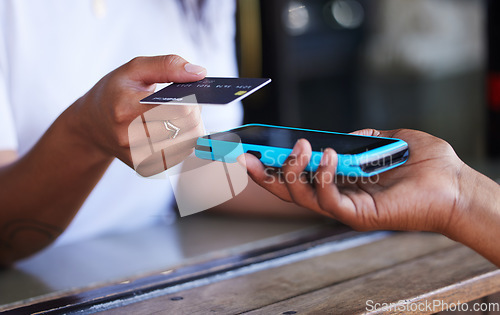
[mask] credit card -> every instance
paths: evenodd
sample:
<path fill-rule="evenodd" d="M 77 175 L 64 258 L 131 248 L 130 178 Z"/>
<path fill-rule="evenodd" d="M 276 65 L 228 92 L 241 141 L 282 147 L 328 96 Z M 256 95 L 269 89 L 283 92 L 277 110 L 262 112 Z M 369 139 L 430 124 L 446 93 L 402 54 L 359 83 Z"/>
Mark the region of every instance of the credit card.
<path fill-rule="evenodd" d="M 164 88 L 141 100 L 140 103 L 147 104 L 189 105 L 225 105 L 242 99 L 269 83 L 272 80 L 268 78 L 234 78 L 212 77 L 207 77 L 199 81 L 188 83 L 173 83 Z"/>

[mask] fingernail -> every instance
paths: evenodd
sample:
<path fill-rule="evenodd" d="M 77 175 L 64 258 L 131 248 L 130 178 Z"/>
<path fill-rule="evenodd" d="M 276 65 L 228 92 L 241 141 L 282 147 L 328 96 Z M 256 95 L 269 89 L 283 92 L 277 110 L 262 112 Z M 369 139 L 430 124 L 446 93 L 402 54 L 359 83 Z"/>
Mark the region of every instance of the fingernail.
<path fill-rule="evenodd" d="M 326 150 L 323 153 L 322 157 L 320 161 L 320 167 L 326 167 L 324 166 L 328 165 L 328 154 Z"/>
<path fill-rule="evenodd" d="M 197 65 L 189 63 L 186 63 L 184 67 L 186 71 L 187 72 L 193 74 L 198 75 L 202 73 L 207 70 L 204 67 Z"/>
<path fill-rule="evenodd" d="M 295 158 L 300 154 L 302 150 L 298 144 L 298 142 L 301 140 L 298 140 L 294 146 L 292 151 L 290 155 L 293 158 Z"/>
<path fill-rule="evenodd" d="M 246 168 L 246 159 L 244 155 L 245 154 L 242 154 L 236 158 L 238 163 L 242 166 Z"/>
<path fill-rule="evenodd" d="M 323 167 L 328 166 L 330 159 L 331 153 L 329 149 L 326 149 L 323 153 L 320 163 L 320 166 Z"/>

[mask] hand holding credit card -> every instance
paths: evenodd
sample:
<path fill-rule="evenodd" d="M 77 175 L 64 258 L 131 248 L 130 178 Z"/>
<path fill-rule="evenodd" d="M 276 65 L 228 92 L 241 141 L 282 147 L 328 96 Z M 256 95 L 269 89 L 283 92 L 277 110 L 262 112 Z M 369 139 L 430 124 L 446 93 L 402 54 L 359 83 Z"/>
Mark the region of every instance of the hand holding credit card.
<path fill-rule="evenodd" d="M 154 107 L 136 119 L 129 129 L 129 136 L 133 136 L 135 145 L 131 145 L 131 151 L 134 162 L 134 168 L 144 176 L 150 176 L 166 170 L 167 177 L 171 181 L 180 216 L 184 216 L 205 210 L 223 203 L 237 195 L 246 187 L 248 180 L 246 168 L 237 163 L 228 164 L 217 161 L 198 159 L 192 159 L 184 160 L 194 147 L 198 138 L 204 134 L 204 130 L 200 130 L 199 125 L 201 105 L 208 105 L 223 106 L 242 99 L 269 83 L 272 80 L 265 78 L 222 78 L 208 77 L 199 81 L 187 83 L 173 83 L 145 98 L 139 101 L 144 104 L 163 105 Z M 179 117 L 179 113 L 185 112 L 190 114 Z M 193 125 L 199 128 L 191 129 Z M 178 164 L 181 159 L 184 163 Z"/>
<path fill-rule="evenodd" d="M 225 105 L 242 99 L 269 83 L 272 80 L 268 78 L 233 78 L 211 77 L 207 77 L 199 81 L 188 83 L 173 83 L 164 88 L 141 100 L 140 103 L 147 104 L 189 105 Z"/>

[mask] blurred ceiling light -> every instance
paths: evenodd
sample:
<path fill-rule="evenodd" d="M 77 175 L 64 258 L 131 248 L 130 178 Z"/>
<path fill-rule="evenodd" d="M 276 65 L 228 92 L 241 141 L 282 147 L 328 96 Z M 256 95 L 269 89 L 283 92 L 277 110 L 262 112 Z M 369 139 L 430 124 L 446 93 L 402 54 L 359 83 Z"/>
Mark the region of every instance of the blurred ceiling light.
<path fill-rule="evenodd" d="M 340 26 L 344 28 L 353 29 L 359 27 L 362 23 L 364 19 L 364 9 L 358 1 L 354 0 L 335 0 L 331 2 L 331 14 L 335 22 Z"/>
<path fill-rule="evenodd" d="M 287 8 L 284 9 L 283 16 L 284 24 L 286 29 L 290 35 L 298 35 L 302 34 L 307 30 L 309 23 L 310 18 L 308 9 L 302 2 L 296 1 L 290 1 Z"/>

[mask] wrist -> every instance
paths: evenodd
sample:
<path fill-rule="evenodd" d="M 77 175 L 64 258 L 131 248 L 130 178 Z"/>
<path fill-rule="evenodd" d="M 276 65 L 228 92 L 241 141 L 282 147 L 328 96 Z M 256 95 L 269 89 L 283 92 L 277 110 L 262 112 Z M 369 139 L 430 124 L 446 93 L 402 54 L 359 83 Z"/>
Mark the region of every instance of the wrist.
<path fill-rule="evenodd" d="M 446 235 L 457 241 L 464 235 L 464 232 L 469 230 L 472 228 L 471 223 L 471 209 L 474 209 L 475 200 L 474 199 L 476 186 L 474 185 L 477 175 L 475 171 L 467 165 L 464 162 L 457 173 L 456 181 L 457 191 L 457 196 L 451 210 L 451 216 L 449 220 L 449 224 L 443 232 Z"/>
<path fill-rule="evenodd" d="M 478 180 L 478 173 L 467 165 L 464 162 L 457 173 L 456 179 L 457 193 L 446 228 L 442 233 L 457 241 L 462 242 L 462 239 L 474 229 L 474 223 L 472 219 L 476 216 L 479 210 L 476 205 L 478 202 L 476 199 L 477 192 L 476 191 L 477 187 L 476 183 Z"/>
<path fill-rule="evenodd" d="M 498 252 L 495 248 L 500 235 L 500 197 L 500 186 L 489 178 L 464 164 L 458 176 L 459 192 L 459 196 L 452 212 L 453 218 L 450 219 L 450 223 L 446 231 L 443 233 L 452 239 L 468 246 L 479 252 L 479 253 L 498 264 Z"/>
<path fill-rule="evenodd" d="M 96 162 L 104 162 L 109 163 L 114 157 L 103 150 L 101 148 L 90 136 L 91 132 L 91 127 L 87 124 L 83 118 L 85 116 L 82 110 L 82 104 L 84 96 L 76 101 L 61 114 L 60 119 L 66 132 L 67 136 L 69 136 L 71 140 L 71 145 L 73 149 L 76 149 L 84 153 L 87 158 Z"/>

